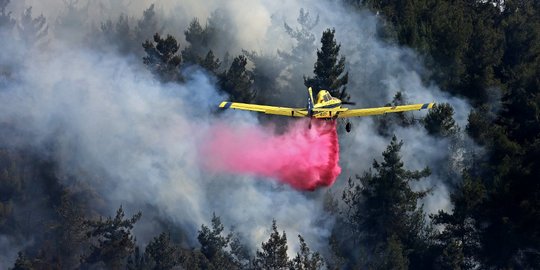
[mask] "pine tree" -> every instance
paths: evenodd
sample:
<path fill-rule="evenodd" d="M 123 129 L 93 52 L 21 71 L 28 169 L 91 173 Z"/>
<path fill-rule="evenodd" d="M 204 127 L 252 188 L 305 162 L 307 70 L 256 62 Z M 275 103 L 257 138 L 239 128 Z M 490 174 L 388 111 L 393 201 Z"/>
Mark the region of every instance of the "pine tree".
<path fill-rule="evenodd" d="M 108 269 L 121 269 L 126 259 L 135 250 L 135 240 L 131 232 L 135 223 L 142 217 L 140 212 L 128 219 L 124 219 L 125 215 L 122 206 L 118 209 L 115 218 L 109 217 L 105 220 L 100 217 L 98 221 L 88 220 L 84 223 L 88 228 L 87 237 L 96 241 L 91 247 L 89 254 L 82 258 L 85 263 L 91 264 L 103 262 Z"/>
<path fill-rule="evenodd" d="M 223 236 L 224 227 L 219 217 L 213 214 L 211 228 L 204 225 L 202 225 L 197 238 L 201 246 L 201 251 L 210 266 L 215 269 L 240 269 L 243 263 L 237 253 L 231 253 L 234 252 L 240 251 L 241 247 L 238 240 L 233 247 L 231 240 L 234 234 L 230 233 Z"/>
<path fill-rule="evenodd" d="M 410 171 L 406 170 L 399 154 L 403 142 L 398 142 L 395 135 L 387 148 L 383 153 L 383 159 L 382 164 L 374 160 L 373 165 L 376 173 L 369 171 L 362 176 L 357 178 L 360 182 L 349 180 L 349 185 L 343 194 L 343 199 L 348 208 L 347 219 L 356 235 L 361 236 L 355 238 L 356 242 L 365 244 L 372 252 L 386 243 L 394 234 L 403 245 L 405 249 L 413 249 L 417 252 L 422 252 L 424 238 L 423 236 L 427 230 L 422 209 L 418 205 L 418 200 L 426 195 L 427 191 L 413 191 L 409 185 L 410 181 L 417 181 L 429 175 L 430 171 L 427 167 L 421 171 Z"/>
<path fill-rule="evenodd" d="M 453 118 L 454 110 L 450 104 L 446 103 L 440 104 L 435 104 L 423 120 L 425 129 L 427 130 L 429 134 L 438 136 L 447 137 L 455 134 L 458 132 L 458 128 Z"/>
<path fill-rule="evenodd" d="M 176 256 L 176 248 L 171 242 L 170 238 L 170 234 L 163 232 L 158 236 L 153 239 L 147 246 L 145 250 L 145 256 L 153 267 L 149 269 L 162 270 L 171 269 L 180 263 L 179 262 Z"/>
<path fill-rule="evenodd" d="M 288 248 L 287 243 L 287 239 L 284 231 L 281 236 L 277 229 L 276 220 L 273 220 L 272 227 L 272 232 L 268 241 L 262 243 L 261 250 L 257 250 L 255 259 L 254 260 L 254 266 L 258 269 L 271 270 L 284 269 L 288 269 L 290 265 L 289 260 L 287 253 Z"/>
<path fill-rule="evenodd" d="M 89 3 L 85 6 L 80 5 L 80 0 L 64 0 L 65 9 L 57 18 L 55 22 L 54 29 L 54 36 L 60 40 L 74 42 L 79 43 L 84 41 L 85 37 L 85 31 L 80 30 L 86 28 L 86 24 L 89 19 Z"/>
<path fill-rule="evenodd" d="M 33 270 L 34 268 L 32 261 L 25 256 L 24 253 L 20 252 L 18 252 L 18 255 L 13 268 L 10 269 L 15 270 Z"/>
<path fill-rule="evenodd" d="M 189 45 L 182 50 L 181 54 L 183 59 L 185 63 L 190 64 L 199 64 L 200 61 L 205 53 L 209 52 L 209 48 L 208 43 L 209 42 L 208 29 L 207 27 L 203 28 L 200 24 L 198 19 L 194 18 L 190 23 L 188 29 L 184 32 L 185 38 Z"/>
<path fill-rule="evenodd" d="M 315 26 L 319 23 L 319 15 L 317 15 L 315 19 L 311 17 L 310 13 L 302 8 L 301 7 L 297 21 L 300 27 L 294 29 L 286 23 L 284 23 L 285 30 L 288 35 L 296 41 L 296 43 L 293 47 L 291 53 L 282 52 L 278 50 L 278 54 L 284 59 L 292 60 L 299 64 L 304 63 L 306 59 L 310 57 L 312 52 L 316 50 L 316 39 L 315 35 L 311 32 Z"/>
<path fill-rule="evenodd" d="M 38 45 L 47 36 L 48 32 L 48 26 L 45 17 L 41 15 L 35 18 L 32 17 L 32 7 L 28 7 L 23 13 L 19 24 L 17 27 L 19 35 L 24 42 L 29 46 L 33 46 Z"/>
<path fill-rule="evenodd" d="M 85 231 L 89 230 L 84 216 L 85 206 L 76 202 L 74 195 L 66 192 L 61 198 L 61 204 L 55 209 L 58 216 L 58 223 L 52 226 L 57 235 L 57 253 L 62 259 L 64 267 L 72 269 L 79 267 L 80 261 L 80 255 L 86 239 Z"/>
<path fill-rule="evenodd" d="M 126 264 L 126 269 L 129 270 L 150 270 L 151 268 L 149 265 L 148 259 L 144 253 L 141 253 L 139 246 L 136 246 L 133 252 L 128 258 Z"/>
<path fill-rule="evenodd" d="M 263 99 L 268 96 L 271 102 L 274 97 L 277 104 L 283 104 L 283 100 L 276 98 L 283 95 L 290 97 L 286 100 L 290 103 L 284 105 L 296 107 L 305 106 L 306 98 L 306 94 L 304 82 L 301 78 L 305 77 L 304 71 L 313 68 L 312 59 L 317 47 L 317 40 L 313 30 L 319 24 L 319 15 L 314 16 L 309 12 L 301 8 L 297 20 L 297 26 L 294 27 L 284 22 L 284 30 L 293 41 L 293 45 L 291 49 L 287 51 L 277 50 L 278 59 L 268 59 L 272 61 L 265 64 L 264 69 L 271 68 L 274 66 L 282 71 L 283 78 L 280 78 L 280 87 L 273 87 L 268 86 L 262 87 L 263 91 L 258 98 Z M 283 29 L 276 30 L 281 34 Z M 261 65 L 255 64 L 255 68 Z M 257 69 L 253 71 L 257 74 Z M 255 83 L 260 80 L 255 79 Z M 276 22 L 277 25 L 282 22 Z"/>
<path fill-rule="evenodd" d="M 218 71 L 221 65 L 219 58 L 216 57 L 214 52 L 210 47 L 210 43 L 215 37 L 217 29 L 212 28 L 208 25 L 202 27 L 198 19 L 194 18 L 190 23 L 188 29 L 184 32 L 185 38 L 189 45 L 184 48 L 181 52 L 182 57 L 185 65 L 198 65 L 215 75 L 218 75 Z"/>
<path fill-rule="evenodd" d="M 198 239 L 201 246 L 201 252 L 211 261 L 217 256 L 219 256 L 228 245 L 230 241 L 231 235 L 224 236 L 222 235 L 224 228 L 219 217 L 217 217 L 214 212 L 212 219 L 212 228 L 202 225 L 198 233 Z"/>
<path fill-rule="evenodd" d="M 471 110 L 468 116 L 468 122 L 465 130 L 470 137 L 477 143 L 481 145 L 485 145 L 488 141 L 490 137 L 490 131 L 493 127 L 493 123 L 495 116 L 490 110 L 488 105 L 483 105 Z"/>
<path fill-rule="evenodd" d="M 278 80 L 284 68 L 284 64 L 280 60 L 273 56 L 269 55 L 259 54 L 253 51 L 251 52 L 244 50 L 243 53 L 253 63 L 254 67 L 252 72 L 253 76 L 253 87 L 257 94 L 257 101 L 267 104 L 278 103 L 276 102 L 282 98 L 282 91 L 280 87 L 277 88 Z"/>
<path fill-rule="evenodd" d="M 291 261 L 291 265 L 292 269 L 301 270 L 316 270 L 324 268 L 324 262 L 321 256 L 318 252 L 312 253 L 307 245 L 301 235 L 298 235 L 300 243 L 300 250 L 297 254 L 295 258 Z"/>
<path fill-rule="evenodd" d="M 379 134 L 389 137 L 392 133 L 393 128 L 396 126 L 405 127 L 413 125 L 416 122 L 409 112 L 399 112 L 397 113 L 393 113 L 384 115 L 381 117 L 379 117 L 375 120 L 377 125 L 377 130 Z M 386 106 L 398 106 L 407 104 L 405 97 L 401 91 L 398 91 L 394 96 L 392 102 L 385 105 Z"/>
<path fill-rule="evenodd" d="M 154 41 L 156 44 L 147 40 L 143 45 L 146 55 L 143 59 L 144 64 L 163 82 L 171 82 L 180 80 L 180 74 L 179 67 L 181 59 L 177 52 L 179 48 L 179 45 L 173 36 L 169 35 L 164 39 L 157 33 L 154 36 Z"/>
<path fill-rule="evenodd" d="M 146 40 L 151 36 L 156 33 L 161 32 L 162 28 L 158 27 L 158 22 L 155 10 L 155 5 L 151 4 L 147 9 L 143 11 L 143 16 L 137 23 L 135 30 L 135 42 L 142 42 Z"/>
<path fill-rule="evenodd" d="M 484 185 L 477 179 L 471 178 L 468 174 L 464 174 L 462 183 L 455 189 L 451 195 L 451 200 L 454 208 L 451 214 L 441 210 L 438 214 L 432 216 L 433 224 L 444 226 L 444 230 L 435 237 L 442 251 L 440 261 L 447 265 L 447 268 L 453 265 L 459 265 L 460 269 L 474 269 L 478 268 L 478 257 L 481 246 L 480 232 L 477 218 L 482 209 L 487 194 Z"/>
<path fill-rule="evenodd" d="M 107 48 L 112 46 L 115 50 L 121 54 L 126 54 L 134 52 L 134 50 L 140 50 L 140 46 L 133 46 L 139 42 L 135 42 L 133 36 L 127 15 L 121 13 L 115 23 L 110 19 L 101 24 L 100 31 L 98 34 L 101 39 L 101 42 L 103 42 L 102 47 Z"/>
<path fill-rule="evenodd" d="M 230 253 L 232 257 L 233 264 L 237 266 L 241 269 L 245 269 L 248 268 L 251 257 L 250 256 L 250 250 L 244 245 L 243 245 L 237 232 L 234 232 L 230 234 L 231 236 L 231 240 L 229 245 L 231 250 Z"/>
<path fill-rule="evenodd" d="M 181 264 L 184 270 L 185 269 L 215 269 L 215 268 L 211 263 L 199 250 L 191 249 L 181 249 L 180 252 Z M 217 268 L 220 269 L 222 268 Z"/>
<path fill-rule="evenodd" d="M 392 234 L 387 240 L 378 247 L 375 253 L 375 257 L 370 268 L 380 270 L 407 270 L 409 263 L 404 246 L 395 234 Z"/>
<path fill-rule="evenodd" d="M 230 95 L 231 100 L 239 102 L 244 102 L 249 103 L 254 99 L 255 95 L 252 89 L 252 79 L 251 74 L 246 68 L 247 62 L 247 58 L 242 55 L 235 57 L 232 63 L 228 70 L 219 75 L 219 83 L 221 90 L 222 90 Z"/>
<path fill-rule="evenodd" d="M 200 61 L 199 65 L 211 73 L 217 75 L 221 64 L 219 59 L 215 57 L 213 52 L 211 49 L 206 55 L 206 57 Z"/>
<path fill-rule="evenodd" d="M 332 96 L 337 97 L 345 101 L 349 101 L 349 96 L 346 90 L 346 85 L 348 82 L 348 71 L 344 75 L 345 67 L 345 57 L 339 58 L 339 52 L 341 45 L 337 43 L 334 37 L 335 33 L 335 29 L 327 29 L 323 34 L 321 40 L 322 45 L 320 50 L 317 50 L 317 60 L 314 66 L 314 71 L 315 77 L 304 78 L 304 83 L 306 87 L 312 87 L 315 95 L 321 90 L 328 90 Z"/>
<path fill-rule="evenodd" d="M 229 51 L 233 51 L 240 47 L 236 41 L 236 31 L 235 33 L 236 26 L 232 23 L 231 18 L 223 9 L 218 8 L 211 13 L 207 20 L 207 23 L 204 29 L 205 31 L 206 43 L 208 47 L 213 49 L 216 55 L 225 55 Z M 205 53 L 206 51 L 202 52 Z"/>
<path fill-rule="evenodd" d="M 440 258 L 437 263 L 440 265 L 440 269 L 449 270 L 475 269 L 477 268 L 470 268 L 464 265 L 465 259 L 462 246 L 459 241 L 451 240 L 448 244 L 442 251 Z"/>

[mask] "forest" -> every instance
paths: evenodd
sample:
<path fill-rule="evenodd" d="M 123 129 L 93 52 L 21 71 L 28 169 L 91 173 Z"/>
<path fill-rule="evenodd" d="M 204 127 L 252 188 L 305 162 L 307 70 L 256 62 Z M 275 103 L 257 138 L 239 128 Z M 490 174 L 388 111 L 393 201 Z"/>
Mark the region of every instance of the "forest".
<path fill-rule="evenodd" d="M 540 269 L 540 179 L 540 114 L 540 1 L 519 0 L 293 0 L 279 6 L 270 1 L 130 1 L 100 0 L 26 1 L 0 0 L 0 269 L 490 269 Z M 279 135 L 293 120 L 260 115 L 223 113 L 216 106 L 223 100 L 283 106 L 305 106 L 307 87 L 329 90 L 334 97 L 356 102 L 359 107 L 437 102 L 429 113 L 402 113 L 354 120 L 350 135 L 339 129 L 341 174 L 332 187 L 302 192 L 277 181 L 256 176 L 213 174 L 198 165 L 197 145 L 206 144 L 212 126 L 274 126 Z"/>

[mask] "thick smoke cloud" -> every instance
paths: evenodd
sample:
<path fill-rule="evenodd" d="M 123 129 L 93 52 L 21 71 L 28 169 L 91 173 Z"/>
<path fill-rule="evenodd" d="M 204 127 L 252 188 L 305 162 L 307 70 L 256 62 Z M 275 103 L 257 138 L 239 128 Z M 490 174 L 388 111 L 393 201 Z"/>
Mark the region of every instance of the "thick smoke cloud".
<path fill-rule="evenodd" d="M 278 219 L 279 225 L 292 235 L 303 234 L 315 244 L 329 234 L 331 219 L 327 220 L 322 208 L 322 203 L 308 198 L 290 188 L 270 183 L 263 183 L 250 177 L 214 175 L 199 168 L 198 146 L 206 144 L 198 138 L 205 138 L 211 125 L 222 125 L 226 122 L 242 122 L 256 129 L 257 121 L 252 115 L 226 115 L 221 119 L 213 116 L 214 107 L 225 97 L 218 94 L 210 78 L 202 72 L 190 71 L 186 85 L 161 85 L 147 73 L 130 66 L 130 62 L 111 54 L 100 54 L 90 51 L 66 48 L 58 44 L 46 54 L 42 52 L 27 55 L 33 61 L 25 64 L 16 75 L 16 82 L 9 84 L 0 94 L 1 105 L 0 122 L 13 124 L 18 132 L 27 136 L 16 140 L 20 146 L 41 148 L 45 153 L 48 145 L 55 144 L 57 148 L 54 154 L 66 175 L 79 175 L 78 181 L 84 181 L 106 200 L 101 213 L 109 216 L 121 204 L 131 213 L 150 205 L 158 209 L 159 215 L 184 228 L 190 237 L 195 237 L 200 224 L 207 223 L 213 212 L 222 216 L 224 223 L 235 227 L 253 247 L 263 241 L 272 218 Z M 137 230 L 152 233 L 137 235 L 138 242 L 143 244 L 157 234 L 151 211 L 148 218 L 141 221 Z M 188 244 L 195 245 L 197 239 L 191 238 Z M 65 185 L 74 186 L 78 185 L 67 180 Z M 88 178 L 82 175 L 98 175 Z M 4 57 L 11 52 L 3 51 Z"/>
<path fill-rule="evenodd" d="M 13 63 L 17 59 L 13 73 L 0 92 L 0 122 L 13 124 L 24 137 L 5 139 L 20 145 L 42 148 L 45 153 L 51 141 L 59 147 L 54 153 L 66 175 L 94 175 L 77 181 L 84 181 L 107 201 L 101 204 L 101 214 L 110 215 L 121 204 L 131 213 L 150 205 L 159 211 L 155 215 L 182 226 L 192 238 L 202 222 L 207 224 L 213 212 L 222 217 L 224 224 L 234 227 L 253 249 L 265 240 L 272 217 L 277 220 L 279 228 L 286 230 L 290 240 L 301 233 L 313 250 L 321 250 L 325 245 L 334 221 L 323 209 L 323 191 L 309 195 L 271 181 L 259 181 L 252 176 L 215 174 L 199 166 L 198 160 L 204 159 L 197 147 L 206 143 L 202 140 L 215 125 L 233 123 L 259 127 L 258 119 L 250 113 L 231 113 L 216 115 L 212 113 L 219 102 L 228 98 L 219 94 L 213 78 L 200 71 L 185 70 L 186 84 L 161 85 L 141 66 L 138 59 L 86 49 L 70 39 L 62 40 L 60 35 L 50 34 L 51 38 L 47 49 L 33 50 L 6 46 L 0 53 L 3 63 Z M 293 25 L 301 7 L 320 18 L 320 22 L 312 30 L 318 39 L 325 28 L 335 28 L 342 55 L 346 56 L 350 79 L 348 88 L 352 99 L 362 106 L 378 106 L 390 102 L 396 91 L 402 91 L 409 102 L 449 102 L 456 111 L 456 120 L 463 128 L 469 108 L 463 100 L 449 96 L 433 85 L 422 80 L 425 71 L 419 58 L 413 51 L 383 42 L 376 37 L 382 19 L 366 11 L 361 17 L 347 9 L 338 1 L 217 1 L 181 1 L 166 0 L 154 2 L 166 32 L 181 38 L 190 20 L 195 16 L 203 21 L 220 9 L 229 21 L 234 41 L 228 45 L 232 55 L 244 49 L 272 56 L 279 50 L 288 52 L 295 44 L 283 29 L 283 22 Z M 376 133 L 376 119 L 353 119 L 353 133 L 340 136 L 340 164 L 343 170 L 335 185 L 338 191 L 348 178 L 370 167 L 374 158 L 379 158 L 390 139 Z M 434 169 L 457 155 L 447 155 L 453 142 L 432 137 L 418 126 L 411 128 L 396 128 L 391 131 L 406 142 L 402 152 L 407 167 L 419 170 L 427 165 Z M 122 1 L 102 0 L 76 3 L 92 20 L 84 20 L 82 32 L 88 31 L 102 21 L 115 18 L 123 13 L 129 15 L 131 25 L 152 2 L 140 0 Z M 12 1 L 9 7 L 18 15 L 25 6 L 33 6 L 34 14 L 44 13 L 50 23 L 52 34 L 63 29 L 53 25 L 66 11 L 63 1 L 27 1 Z M 425 200 L 429 212 L 448 207 L 448 191 L 445 176 L 435 174 L 417 188 L 436 186 L 432 195 Z M 284 69 L 279 76 L 297 82 L 304 76 L 313 74 L 310 68 L 316 57 L 315 52 L 309 52 L 312 56 L 296 69 Z M 160 230 L 149 214 L 136 226 L 138 242 L 145 243 Z M 306 89 L 292 89 L 290 83 L 282 98 L 285 103 L 289 93 L 300 101 Z M 197 239 L 191 238 L 188 244 L 195 245 Z M 422 113 L 414 113 L 416 118 L 423 117 Z M 78 185 L 67 180 L 66 185 Z"/>

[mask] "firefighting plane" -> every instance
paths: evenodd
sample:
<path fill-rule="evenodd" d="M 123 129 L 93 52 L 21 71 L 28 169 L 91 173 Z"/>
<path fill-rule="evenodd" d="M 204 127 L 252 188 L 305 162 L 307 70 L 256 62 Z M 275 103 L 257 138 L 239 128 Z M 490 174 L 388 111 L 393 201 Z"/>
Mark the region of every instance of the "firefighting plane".
<path fill-rule="evenodd" d="M 410 111 L 426 109 L 431 109 L 435 103 L 429 103 L 380 107 L 369 108 L 351 109 L 341 106 L 346 104 L 355 105 L 355 103 L 343 101 L 338 98 L 334 97 L 326 90 L 320 90 L 317 95 L 317 99 L 315 103 L 313 101 L 313 91 L 311 87 L 308 88 L 308 100 L 306 108 L 293 108 L 253 104 L 232 102 L 225 101 L 220 103 L 219 107 L 223 109 L 233 109 L 260 112 L 267 114 L 295 117 L 307 117 L 319 119 L 330 119 L 332 120 L 340 118 L 358 117 Z M 348 133 L 351 129 L 351 123 L 348 121 L 345 127 Z"/>

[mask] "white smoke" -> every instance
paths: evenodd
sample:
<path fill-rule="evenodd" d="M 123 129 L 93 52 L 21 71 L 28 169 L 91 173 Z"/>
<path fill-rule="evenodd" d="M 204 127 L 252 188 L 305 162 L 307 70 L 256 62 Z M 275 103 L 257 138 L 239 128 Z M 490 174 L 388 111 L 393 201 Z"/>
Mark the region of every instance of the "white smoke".
<path fill-rule="evenodd" d="M 127 60 L 110 54 L 99 54 L 91 51 L 67 48 L 58 44 L 56 48 L 27 55 L 31 60 L 18 74 L 16 80 L 0 93 L 0 122 L 15 124 L 20 132 L 28 135 L 21 143 L 41 147 L 53 140 L 57 144 L 56 159 L 60 161 L 61 170 L 68 175 L 76 175 L 82 172 L 101 175 L 77 181 L 90 181 L 89 185 L 108 202 L 103 212 L 110 215 L 121 204 L 131 213 L 149 204 L 159 209 L 160 215 L 183 227 L 188 233 L 192 246 L 196 243 L 197 230 L 202 223 L 207 224 L 213 212 L 221 216 L 225 224 L 236 227 L 253 248 L 268 237 L 266 231 L 273 218 L 291 235 L 301 234 L 321 248 L 333 222 L 325 217 L 321 203 L 289 188 L 269 183 L 261 183 L 251 177 L 212 175 L 198 168 L 198 146 L 205 143 L 199 139 L 214 121 L 246 121 L 254 125 L 254 116 L 229 114 L 218 120 L 212 113 L 219 102 L 226 98 L 218 94 L 210 78 L 200 71 L 191 71 L 186 83 L 162 85 L 155 81 L 149 73 L 133 68 Z M 143 243 L 154 235 L 141 235 L 137 238 Z M 140 227 L 152 219 L 142 219 Z M 76 185 L 67 181 L 67 185 Z"/>

